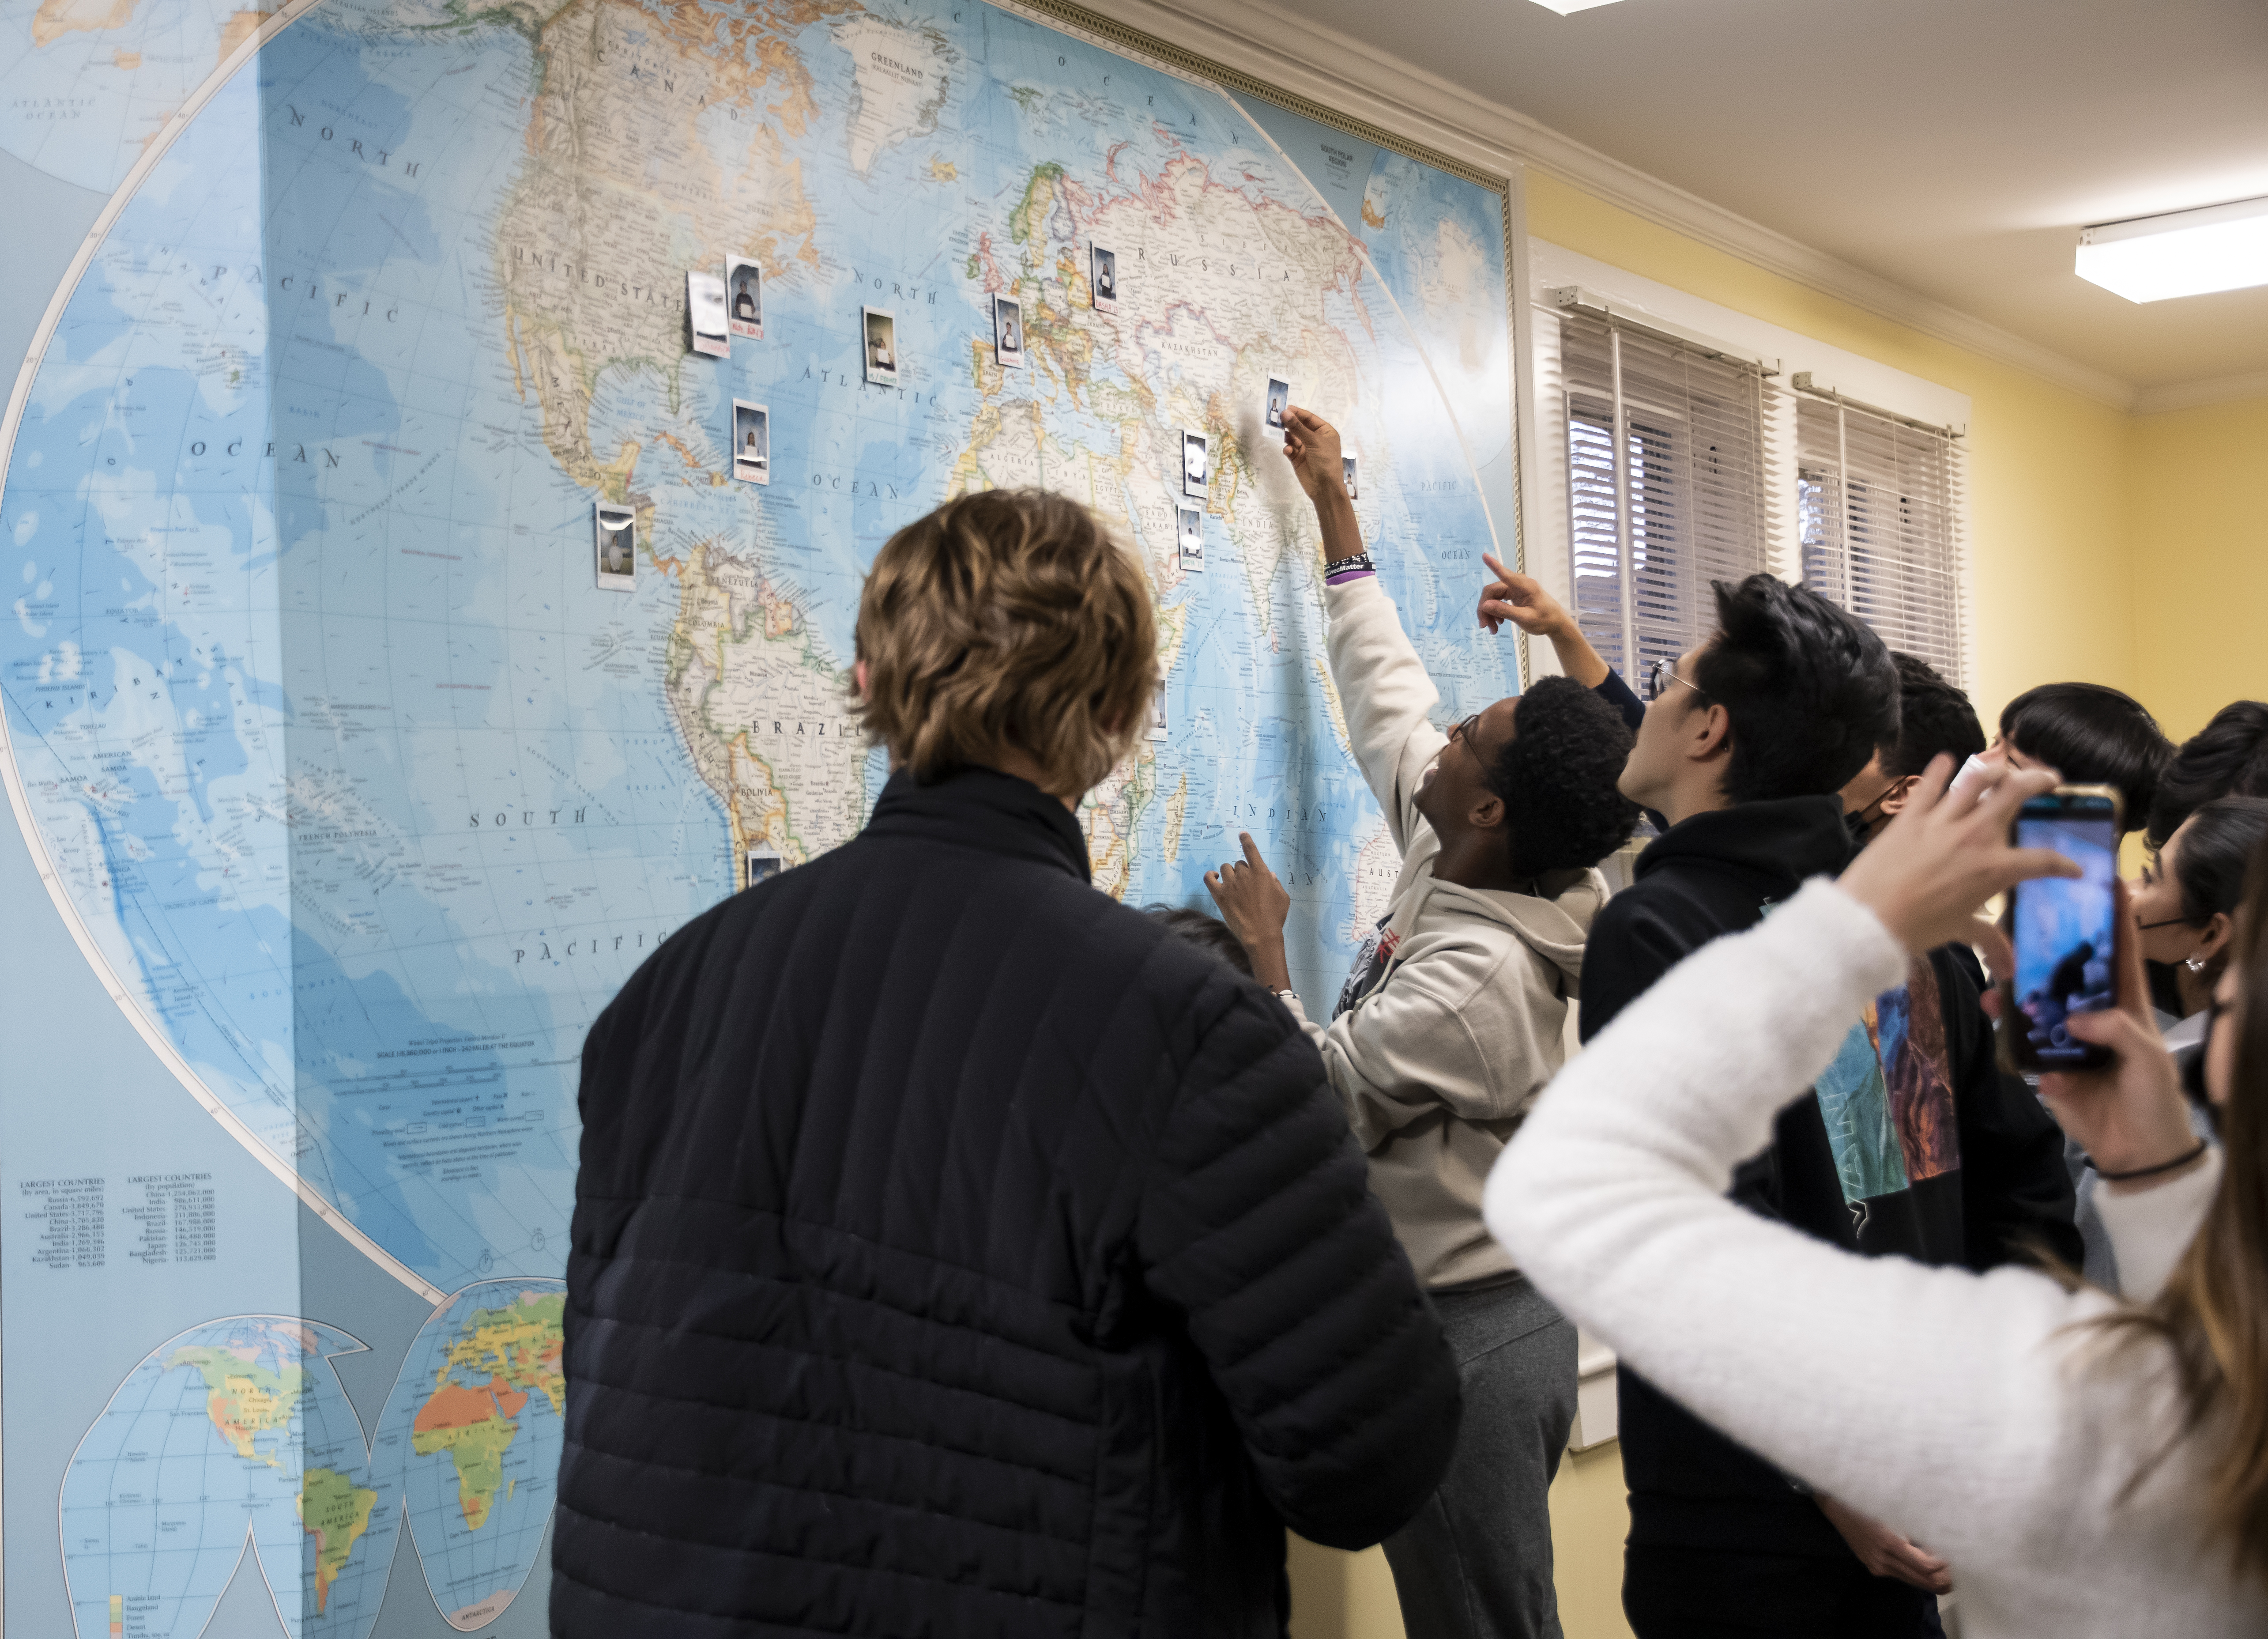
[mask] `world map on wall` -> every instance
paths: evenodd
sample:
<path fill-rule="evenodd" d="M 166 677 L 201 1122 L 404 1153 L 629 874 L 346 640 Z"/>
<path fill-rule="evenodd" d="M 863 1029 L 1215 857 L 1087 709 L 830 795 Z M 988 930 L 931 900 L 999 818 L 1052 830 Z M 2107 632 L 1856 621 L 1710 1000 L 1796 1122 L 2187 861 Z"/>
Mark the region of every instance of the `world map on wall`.
<path fill-rule="evenodd" d="M 1512 653 L 1471 618 L 1481 553 L 1510 550 L 1511 402 L 1500 196 L 1359 141 L 1279 147 L 1284 116 L 1044 21 L 972 0 L 290 4 L 44 0 L 0 14 L 0 151 L 64 182 L 112 196 L 10 404 L 0 557 L 0 772 L 58 909 L 134 1023 L 217 1121 L 382 1267 L 437 1303 L 368 1448 L 350 1462 L 318 1326 L 281 1317 L 150 1356 L 109 1421 L 204 1415 L 221 1350 L 252 1348 L 286 1453 L 204 1421 L 197 1460 L 254 1466 L 254 1541 L 273 1588 L 287 1552 L 303 1560 L 299 1621 L 327 1630 L 364 1620 L 354 1579 L 406 1516 L 437 1606 L 461 1627 L 492 1620 L 533 1562 L 559 1447 L 556 1293 L 573 1194 L 578 1055 L 588 1023 L 659 941 L 776 860 L 788 869 L 856 833 L 884 775 L 850 718 L 846 681 L 859 577 L 889 533 L 957 492 L 1037 484 L 1094 506 L 1142 558 L 1159 601 L 1165 722 L 1082 808 L 1098 887 L 1130 901 L 1207 904 L 1200 878 L 1251 830 L 1293 893 L 1293 977 L 1308 993 L 1333 993 L 1394 875 L 1393 849 L 1352 761 L 1326 664 L 1317 530 L 1262 418 L 1271 379 L 1344 428 L 1381 573 L 1455 716 L 1518 687 Z M 687 273 L 722 274 L 728 256 L 762 266 L 762 329 L 713 358 L 690 350 Z M 632 572 L 594 574 L 594 507 L 634 515 Z M 767 483 L 735 476 L 734 401 L 765 409 Z M 869 380 L 865 310 L 892 315 L 895 375 Z M 1204 494 L 1183 496 L 1182 433 L 1211 440 Z M 994 299 L 1020 303 L 1020 363 L 995 348 Z M 125 1602 L 117 1632 L 173 1632 L 157 1606 Z M 1184 555 L 1178 506 L 1202 508 L 1200 552 Z M 83 1635 L 105 1605 L 72 1569 Z M 1096 300 L 1094 251 L 1115 260 L 1115 299 Z M 203 1598 L 221 1548 L 174 1595 Z M 106 1576 L 142 1547 L 101 1543 Z"/>

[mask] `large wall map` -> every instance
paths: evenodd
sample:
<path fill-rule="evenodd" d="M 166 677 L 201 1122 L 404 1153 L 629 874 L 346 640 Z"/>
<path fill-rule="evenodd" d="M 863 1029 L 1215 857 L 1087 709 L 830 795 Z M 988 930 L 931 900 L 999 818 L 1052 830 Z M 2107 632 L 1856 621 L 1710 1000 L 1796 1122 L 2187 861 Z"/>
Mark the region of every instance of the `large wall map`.
<path fill-rule="evenodd" d="M 1512 402 L 1499 193 L 982 0 L 449 4 L 346 0 L 268 10 L 180 0 L 14 0 L 0 18 L 0 157 L 58 198 L 102 203 L 36 330 L 6 414 L 0 761 L 31 867 L 5 877 L 5 919 L 46 953 L 6 1003 L 11 1035 L 111 1032 L 171 1074 L 174 1110 L 107 1082 L 8 1078 L 5 1253 L 7 1619 L 69 1605 L 79 1637 L 195 1635 L 254 1562 L 288 1633 L 540 1626 L 540 1596 L 512 1603 L 539 1564 L 559 1437 L 558 1291 L 574 1169 L 576 1060 L 587 1023 L 659 940 L 738 886 L 752 853 L 797 864 L 854 833 L 880 779 L 844 707 L 858 575 L 892 529 L 968 488 L 1042 484 L 1112 517 L 1150 569 L 1162 619 L 1167 725 L 1083 808 L 1099 885 L 1130 900 L 1204 904 L 1200 875 L 1251 829 L 1294 891 L 1294 975 L 1311 994 L 1333 991 L 1394 866 L 1325 672 L 1316 532 L 1261 418 L 1271 376 L 1345 428 L 1387 584 L 1457 713 L 1517 687 L 1511 653 L 1471 623 L 1480 553 L 1512 548 Z M 762 334 L 712 359 L 688 349 L 686 274 L 762 264 Z M 1184 428 L 1212 439 L 1200 570 L 1176 540 Z M 595 583 L 592 517 L 601 501 L 636 514 L 634 585 Z M 733 477 L 733 400 L 769 410 L 769 483 Z M 364 1271 L 421 1318 L 359 1320 L 323 1260 Z M 895 384 L 866 379 L 863 307 L 895 315 Z M 41 994 L 92 973 L 116 1007 L 50 1017 Z M 1021 304 L 1024 362 L 1005 368 L 993 347 L 992 300 Z M 33 1406 L 79 1407 L 64 1446 L 18 1436 Z M 205 1308 L 154 1321 L 136 1281 Z M 1093 247 L 1116 255 L 1116 305 L 1094 300 Z"/>

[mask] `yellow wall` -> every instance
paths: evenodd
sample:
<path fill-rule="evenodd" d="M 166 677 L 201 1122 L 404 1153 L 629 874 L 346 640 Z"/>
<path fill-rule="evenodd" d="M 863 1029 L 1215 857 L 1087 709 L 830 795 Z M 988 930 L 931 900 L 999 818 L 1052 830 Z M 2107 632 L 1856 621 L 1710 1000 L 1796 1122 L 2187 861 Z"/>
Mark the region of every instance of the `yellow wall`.
<path fill-rule="evenodd" d="M 2219 707 L 2235 698 L 2268 699 L 2268 642 L 2260 624 L 2268 605 L 2268 515 L 2257 491 L 2268 471 L 2268 399 L 2136 417 L 2132 436 L 2132 587 L 2140 697 L 2177 741 L 2199 729 Z"/>

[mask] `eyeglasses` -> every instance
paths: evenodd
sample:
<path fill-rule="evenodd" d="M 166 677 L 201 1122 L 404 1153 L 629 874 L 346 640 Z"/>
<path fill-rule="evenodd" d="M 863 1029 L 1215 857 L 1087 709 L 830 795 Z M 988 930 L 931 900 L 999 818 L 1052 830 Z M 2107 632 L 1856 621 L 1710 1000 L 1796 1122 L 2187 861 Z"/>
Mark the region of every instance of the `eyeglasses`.
<path fill-rule="evenodd" d="M 1671 662 L 1667 657 L 1653 661 L 1648 675 L 1647 698 L 1650 703 L 1660 698 L 1663 691 L 1665 679 L 1694 689 L 1697 694 L 1704 693 L 1697 685 L 1676 675 L 1671 668 Z"/>
<path fill-rule="evenodd" d="M 1474 746 L 1474 737 L 1477 731 L 1482 713 L 1476 712 L 1454 726 L 1447 735 L 1451 740 L 1463 742 L 1470 750 Z"/>

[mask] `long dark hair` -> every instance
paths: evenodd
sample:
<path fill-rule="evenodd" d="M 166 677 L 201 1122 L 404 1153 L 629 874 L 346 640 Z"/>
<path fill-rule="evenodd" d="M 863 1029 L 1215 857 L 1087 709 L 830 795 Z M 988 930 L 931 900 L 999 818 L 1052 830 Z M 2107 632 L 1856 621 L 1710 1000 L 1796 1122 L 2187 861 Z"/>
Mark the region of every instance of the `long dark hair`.
<path fill-rule="evenodd" d="M 2182 1404 L 2182 1436 L 2195 1443 L 2205 1482 L 2202 1503 L 2206 1532 L 2229 1548 L 2239 1572 L 2268 1581 L 2268 847 L 2254 852 L 2244 895 L 2235 961 L 2240 993 L 2233 1080 L 2219 1123 L 2225 1143 L 2225 1170 L 2204 1222 L 2154 1303 L 2113 1316 L 2107 1324 L 2131 1335 L 2161 1340 L 2174 1356 Z"/>

